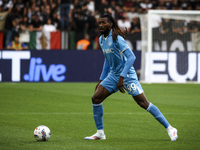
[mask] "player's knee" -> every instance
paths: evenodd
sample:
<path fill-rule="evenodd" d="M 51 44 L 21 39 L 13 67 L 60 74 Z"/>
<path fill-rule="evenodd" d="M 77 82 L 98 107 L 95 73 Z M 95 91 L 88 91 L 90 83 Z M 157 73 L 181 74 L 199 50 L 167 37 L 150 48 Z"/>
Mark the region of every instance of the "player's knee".
<path fill-rule="evenodd" d="M 102 102 L 102 100 L 97 98 L 98 97 L 93 96 L 92 99 L 92 103 L 94 104 L 98 104 Z"/>
<path fill-rule="evenodd" d="M 146 109 L 148 108 L 148 103 L 145 102 L 145 101 L 141 101 L 138 103 L 141 108 Z"/>
<path fill-rule="evenodd" d="M 95 98 L 94 95 L 91 99 L 93 104 L 95 103 Z"/>

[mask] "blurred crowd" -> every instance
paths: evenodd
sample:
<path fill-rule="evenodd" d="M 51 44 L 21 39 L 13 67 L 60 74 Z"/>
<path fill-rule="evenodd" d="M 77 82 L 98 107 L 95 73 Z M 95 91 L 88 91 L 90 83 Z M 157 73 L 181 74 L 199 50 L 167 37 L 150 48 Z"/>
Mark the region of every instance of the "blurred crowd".
<path fill-rule="evenodd" d="M 87 39 L 91 43 L 96 40 L 99 35 L 98 29 L 98 24 L 97 24 L 100 14 L 107 12 L 111 14 L 115 19 L 117 23 L 122 30 L 127 30 L 129 34 L 141 33 L 141 29 L 139 15 L 146 13 L 149 9 L 170 10 L 200 10 L 200 0 L 0 0 L 0 13 L 6 12 L 5 26 L 1 29 L 4 33 L 4 46 L 6 47 L 14 38 L 15 32 L 30 31 L 56 31 L 58 30 L 70 32 L 75 32 L 75 43 L 82 39 Z"/>

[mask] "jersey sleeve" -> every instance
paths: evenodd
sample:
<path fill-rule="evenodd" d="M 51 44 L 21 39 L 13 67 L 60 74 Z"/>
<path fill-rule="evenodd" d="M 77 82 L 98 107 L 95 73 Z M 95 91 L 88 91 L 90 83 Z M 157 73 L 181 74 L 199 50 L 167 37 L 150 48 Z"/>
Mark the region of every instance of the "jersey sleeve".
<path fill-rule="evenodd" d="M 119 48 L 121 52 L 123 52 L 128 49 L 130 49 L 130 48 L 127 43 L 123 37 L 118 35 L 118 38 L 117 36 L 118 42 L 117 40 L 118 44 L 118 48 Z"/>
<path fill-rule="evenodd" d="M 100 80 L 104 80 L 108 74 L 110 70 L 110 66 L 106 58 L 105 58 L 103 67 L 102 72 L 100 78 Z"/>
<path fill-rule="evenodd" d="M 125 57 L 126 55 L 127 60 L 125 64 L 124 68 L 120 75 L 120 76 L 125 77 L 127 76 L 127 74 L 132 66 L 133 66 L 133 64 L 136 58 L 134 54 L 130 48 L 128 49 L 124 52 Z"/>

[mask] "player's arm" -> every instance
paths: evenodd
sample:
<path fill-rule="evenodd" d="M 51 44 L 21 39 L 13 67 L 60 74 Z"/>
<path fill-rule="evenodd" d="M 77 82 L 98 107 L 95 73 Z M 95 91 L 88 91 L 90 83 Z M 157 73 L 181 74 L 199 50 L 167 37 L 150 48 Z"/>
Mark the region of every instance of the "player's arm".
<path fill-rule="evenodd" d="M 110 70 L 110 66 L 106 58 L 105 58 L 103 67 L 102 71 L 98 84 L 96 85 L 95 92 L 97 88 L 101 82 L 101 81 L 105 79 L 108 74 L 108 73 Z"/>
<path fill-rule="evenodd" d="M 99 81 L 96 86 L 95 88 L 95 92 L 96 90 L 101 82 L 101 81 L 105 79 L 107 75 L 110 70 L 110 66 L 106 58 L 105 58 L 103 67 L 101 75 Z M 102 36 L 100 36 L 99 39 L 99 45 L 101 48 L 100 44 L 102 41 Z"/>
<path fill-rule="evenodd" d="M 103 67 L 102 72 L 100 78 L 100 80 L 104 80 L 108 74 L 108 73 L 110 70 L 110 66 L 108 60 L 105 58 Z"/>
<path fill-rule="evenodd" d="M 125 93 L 124 88 L 125 88 L 124 83 L 124 77 L 126 77 L 128 72 L 129 72 L 130 68 L 132 67 L 134 62 L 136 58 L 131 49 L 129 48 L 127 49 L 122 53 L 126 56 L 127 60 L 125 64 L 124 68 L 120 75 L 120 77 L 118 83 L 118 87 L 120 91 L 120 92 Z"/>
<path fill-rule="evenodd" d="M 120 75 L 120 76 L 125 77 L 127 76 L 127 74 L 132 66 L 133 66 L 133 64 L 136 58 L 134 54 L 130 48 L 126 50 L 123 52 L 123 53 L 127 59 L 126 63 L 125 64 L 124 68 Z"/>
<path fill-rule="evenodd" d="M 124 39 L 123 37 L 119 36 L 118 35 L 118 40 L 117 44 L 119 45 L 117 45 L 119 49 L 124 54 L 127 59 L 126 63 L 122 72 L 121 71 L 120 77 L 118 83 L 118 87 L 120 91 L 120 92 L 124 93 L 125 92 L 124 89 L 125 88 L 124 85 L 124 77 L 126 77 L 136 58 L 132 51 L 125 40 Z"/>

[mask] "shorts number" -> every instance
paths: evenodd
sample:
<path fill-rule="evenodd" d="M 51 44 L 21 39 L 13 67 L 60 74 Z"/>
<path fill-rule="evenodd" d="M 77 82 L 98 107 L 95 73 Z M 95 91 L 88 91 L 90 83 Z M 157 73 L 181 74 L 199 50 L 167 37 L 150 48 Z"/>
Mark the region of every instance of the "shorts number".
<path fill-rule="evenodd" d="M 131 92 L 131 91 L 135 91 L 137 88 L 135 84 L 133 83 L 129 85 L 127 85 L 127 89 Z"/>
<path fill-rule="evenodd" d="M 135 84 L 133 82 L 131 85 L 132 90 L 135 91 L 137 88 Z"/>

